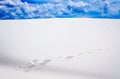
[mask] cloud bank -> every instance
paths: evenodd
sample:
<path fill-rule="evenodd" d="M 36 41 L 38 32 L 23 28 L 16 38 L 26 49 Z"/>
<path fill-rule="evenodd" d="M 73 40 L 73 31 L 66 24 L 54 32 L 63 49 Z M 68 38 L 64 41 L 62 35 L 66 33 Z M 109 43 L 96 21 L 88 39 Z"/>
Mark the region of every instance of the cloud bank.
<path fill-rule="evenodd" d="M 45 18 L 77 18 L 81 17 L 94 18 L 120 18 L 120 9 L 119 4 L 120 6 L 120 0 L 88 0 L 1 0 L 0 3 L 0 18 L 1 20 L 6 19 L 28 19 Z"/>

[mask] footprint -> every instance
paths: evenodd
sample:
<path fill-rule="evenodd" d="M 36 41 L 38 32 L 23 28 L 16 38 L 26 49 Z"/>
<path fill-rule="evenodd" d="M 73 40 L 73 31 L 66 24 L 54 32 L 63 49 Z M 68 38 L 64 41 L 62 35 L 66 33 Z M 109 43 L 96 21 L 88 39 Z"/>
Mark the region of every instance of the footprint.
<path fill-rule="evenodd" d="M 42 62 L 46 62 L 45 63 L 51 62 L 51 59 L 47 59 Z"/>
<path fill-rule="evenodd" d="M 94 52 L 88 52 L 88 54 L 92 54 Z"/>
<path fill-rule="evenodd" d="M 60 55 L 58 58 L 62 58 Z"/>
<path fill-rule="evenodd" d="M 82 55 L 82 53 L 78 53 L 78 56 Z"/>
<path fill-rule="evenodd" d="M 24 67 L 21 67 L 22 70 L 26 72 L 29 71 L 35 67 L 35 64 L 27 63 L 29 64 L 22 66 Z"/>
<path fill-rule="evenodd" d="M 60 56 L 55 59 L 61 59 L 63 57 Z"/>
<path fill-rule="evenodd" d="M 75 56 L 68 56 L 64 59 L 71 59 Z"/>

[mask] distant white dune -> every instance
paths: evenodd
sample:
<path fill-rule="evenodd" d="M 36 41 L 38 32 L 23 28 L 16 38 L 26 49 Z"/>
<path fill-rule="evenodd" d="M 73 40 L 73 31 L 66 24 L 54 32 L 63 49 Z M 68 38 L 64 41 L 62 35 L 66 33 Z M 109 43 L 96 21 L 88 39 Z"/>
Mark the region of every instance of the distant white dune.
<path fill-rule="evenodd" d="M 39 19 L 33 20 L 35 19 L 27 20 L 0 20 L 0 57 L 2 61 L 7 64 L 8 63 L 12 63 L 12 61 L 16 61 L 18 63 L 17 61 L 29 61 L 37 59 L 40 63 L 41 62 L 43 61 L 48 62 L 47 67 L 42 70 L 28 72 L 22 72 L 17 70 L 13 70 L 8 67 L 4 66 L 0 63 L 0 74 L 4 75 L 0 75 L 0 79 L 49 79 L 81 79 L 119 79 L 120 77 L 120 61 L 119 63 L 120 57 L 119 59 L 120 53 L 120 20 L 114 19 L 101 19 L 77 18 L 75 19 Z"/>

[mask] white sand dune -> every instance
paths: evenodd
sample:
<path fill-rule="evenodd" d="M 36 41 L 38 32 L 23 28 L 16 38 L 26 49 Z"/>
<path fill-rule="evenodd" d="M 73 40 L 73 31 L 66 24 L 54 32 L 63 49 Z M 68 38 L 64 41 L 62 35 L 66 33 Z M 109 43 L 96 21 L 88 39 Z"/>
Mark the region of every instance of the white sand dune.
<path fill-rule="evenodd" d="M 0 23 L 0 75 L 0 79 L 120 79 L 120 61 L 119 63 L 120 57 L 119 59 L 120 53 L 120 20 L 110 19 L 99 19 L 78 18 L 74 19 L 42 19 L 32 20 L 1 20 Z M 35 69 L 30 69 L 30 71 L 26 72 L 22 70 L 17 69 L 16 64 L 19 64 L 23 66 L 25 65 L 20 62 L 24 62 L 24 61 L 28 62 L 35 59 L 39 59 L 37 63 L 43 62 L 45 60 L 47 63 L 50 59 L 50 61 L 46 66 L 41 69 L 36 70 L 37 66 L 32 67 Z M 10 65 L 14 65 L 15 66 L 10 66 Z"/>

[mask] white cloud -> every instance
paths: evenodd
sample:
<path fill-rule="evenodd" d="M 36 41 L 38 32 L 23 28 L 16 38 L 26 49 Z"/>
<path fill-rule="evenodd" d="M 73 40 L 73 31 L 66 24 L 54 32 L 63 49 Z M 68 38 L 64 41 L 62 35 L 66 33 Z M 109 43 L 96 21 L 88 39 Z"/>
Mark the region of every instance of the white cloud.
<path fill-rule="evenodd" d="M 0 14 L 4 14 L 5 15 L 0 17 L 1 19 L 7 15 L 8 16 L 7 18 L 15 17 L 16 18 L 34 18 L 36 17 L 41 18 L 55 16 L 63 16 L 64 14 L 64 13 L 68 15 L 75 14 L 77 12 L 77 14 L 81 11 L 80 10 L 86 11 L 87 8 L 87 12 L 90 11 L 94 11 L 98 12 L 97 11 L 101 12 L 101 15 L 104 11 L 105 5 L 107 5 L 109 6 L 105 9 L 110 9 L 108 10 L 111 15 L 114 13 L 115 14 L 120 16 L 120 11 L 119 13 L 120 7 L 118 6 L 113 6 L 115 7 L 110 6 L 114 1 L 114 4 L 116 0 L 109 0 L 103 1 L 99 0 L 95 0 L 92 2 L 89 0 L 85 1 L 87 2 L 80 0 L 81 1 L 75 0 L 54 0 L 47 2 L 49 3 L 43 4 L 32 4 L 25 2 L 21 2 L 21 0 L 3 0 L 1 1 L 0 2 L 0 6 L 1 12 Z M 119 2 L 118 0 L 116 5 L 120 5 L 120 0 Z M 72 11 L 70 10 L 73 9 L 79 10 L 77 11 L 79 12 L 76 11 Z M 67 8 L 70 7 L 71 9 L 69 9 Z M 113 9 L 114 8 L 116 9 Z"/>

